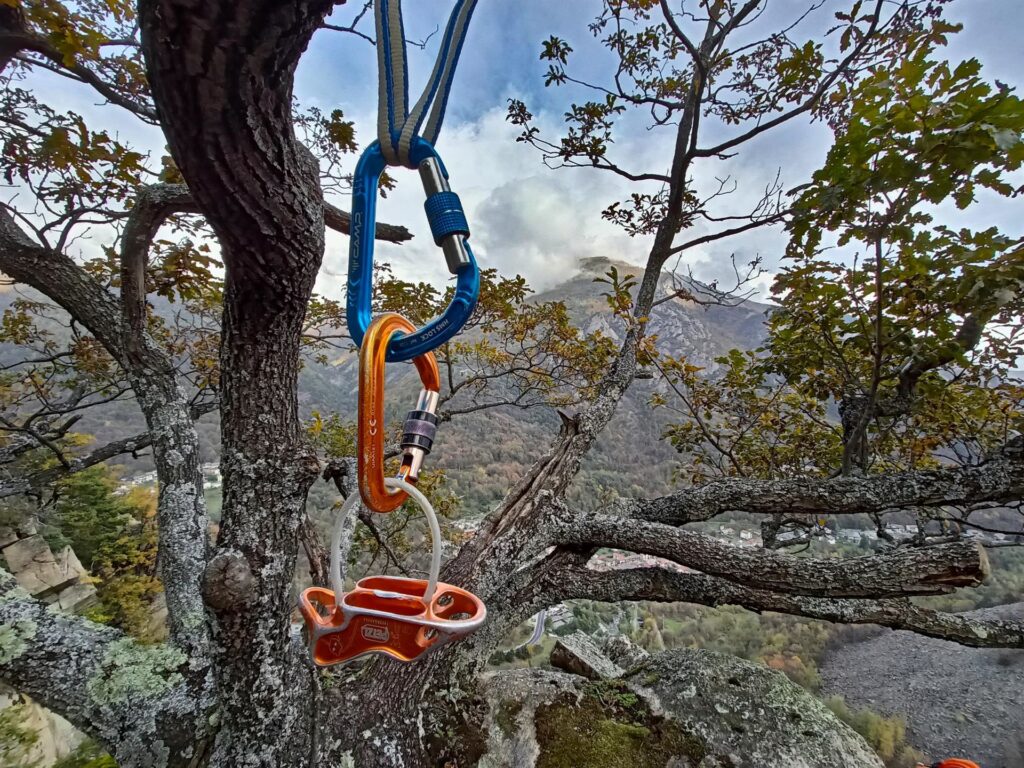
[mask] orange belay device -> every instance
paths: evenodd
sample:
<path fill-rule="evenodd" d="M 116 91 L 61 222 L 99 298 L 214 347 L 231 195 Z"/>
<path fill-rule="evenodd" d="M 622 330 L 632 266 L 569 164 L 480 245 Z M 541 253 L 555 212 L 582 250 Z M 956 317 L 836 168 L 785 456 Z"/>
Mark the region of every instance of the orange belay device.
<path fill-rule="evenodd" d="M 331 545 L 331 590 L 315 587 L 306 589 L 300 597 L 300 609 L 306 624 L 312 661 L 321 667 L 346 662 L 366 654 L 381 653 L 409 663 L 427 651 L 462 637 L 479 627 L 486 618 L 486 607 L 474 594 L 455 586 L 438 582 L 441 557 L 441 535 L 436 516 L 427 498 L 414 486 L 424 457 L 431 449 L 436 423 L 439 382 L 437 363 L 431 352 L 414 359 L 424 387 L 404 429 L 402 466 L 398 478 L 384 478 L 383 390 L 385 354 L 389 340 L 397 332 L 414 330 L 411 323 L 393 312 L 376 318 L 367 330 L 360 353 L 358 454 L 360 494 L 350 493 L 338 513 Z M 433 546 L 428 580 L 389 576 L 372 576 L 361 579 L 352 591 L 345 592 L 339 552 L 345 520 L 360 500 L 374 512 L 391 512 L 409 499 L 418 504 L 427 518 Z"/>

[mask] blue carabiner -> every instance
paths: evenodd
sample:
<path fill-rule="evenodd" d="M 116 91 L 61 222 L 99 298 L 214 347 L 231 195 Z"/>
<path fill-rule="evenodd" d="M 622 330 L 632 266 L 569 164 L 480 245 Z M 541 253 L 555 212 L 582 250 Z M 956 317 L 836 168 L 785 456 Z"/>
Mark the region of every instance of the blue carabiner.
<path fill-rule="evenodd" d="M 389 362 L 407 361 L 433 350 L 456 335 L 469 319 L 476 305 L 479 293 L 479 270 L 468 242 L 468 227 L 457 196 L 448 189 L 446 171 L 434 147 L 421 138 L 415 138 L 410 153 L 411 166 L 419 168 L 428 197 L 425 206 L 435 242 L 443 247 L 449 268 L 457 277 L 454 297 L 444 313 L 410 334 L 395 334 L 388 347 L 386 358 Z M 351 338 L 360 346 L 372 318 L 373 261 L 377 195 L 380 175 L 387 166 L 379 142 L 375 141 L 365 149 L 354 172 L 347 297 L 347 321 Z"/>

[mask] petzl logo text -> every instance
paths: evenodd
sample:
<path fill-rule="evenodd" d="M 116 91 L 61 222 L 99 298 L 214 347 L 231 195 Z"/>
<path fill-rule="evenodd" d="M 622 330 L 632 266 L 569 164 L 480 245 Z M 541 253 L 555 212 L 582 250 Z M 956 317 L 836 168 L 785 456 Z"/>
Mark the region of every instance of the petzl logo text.
<path fill-rule="evenodd" d="M 363 625 L 361 632 L 364 639 L 371 641 L 384 643 L 389 640 L 389 632 L 386 626 Z"/>

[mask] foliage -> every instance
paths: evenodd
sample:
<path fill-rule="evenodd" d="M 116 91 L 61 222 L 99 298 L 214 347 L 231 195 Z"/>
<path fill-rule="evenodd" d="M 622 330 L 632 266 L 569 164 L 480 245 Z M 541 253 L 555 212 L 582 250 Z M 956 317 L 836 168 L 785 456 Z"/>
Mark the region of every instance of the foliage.
<path fill-rule="evenodd" d="M 831 115 L 835 141 L 824 164 L 793 206 L 785 264 L 771 289 L 781 307 L 772 313 L 764 349 L 719 358 L 720 371 L 710 378 L 683 358 L 659 362 L 673 392 L 655 395 L 653 404 L 671 409 L 682 418 L 665 435 L 688 460 L 681 473 L 692 483 L 723 475 L 773 477 L 930 468 L 945 462 L 979 463 L 1001 446 L 1022 424 L 1024 389 L 1010 374 L 1023 350 L 1019 319 L 1024 308 L 1024 238 L 958 224 L 993 196 L 1009 197 L 1021 192 L 1014 180 L 1024 158 L 1024 103 L 1004 86 L 985 83 L 976 59 L 953 66 L 937 58 L 939 46 L 954 28 L 939 19 L 907 38 L 894 55 L 894 66 L 875 64 L 858 83 L 841 87 L 842 113 Z"/>
<path fill-rule="evenodd" d="M 1024 158 L 1024 103 L 1006 89 L 983 82 L 976 59 L 953 66 L 935 59 L 934 40 L 912 40 L 896 69 L 876 69 L 852 90 L 849 113 L 839 128 L 825 164 L 795 206 L 786 266 L 772 289 L 783 307 L 773 318 L 765 368 L 817 399 L 851 400 L 851 394 L 867 400 L 846 441 L 848 458 L 863 468 L 877 462 L 879 470 L 926 465 L 939 449 L 959 450 L 972 460 L 1004 441 L 1020 416 L 1021 390 L 1006 377 L 1022 351 L 1018 319 L 1024 307 L 1020 287 L 1024 278 L 1024 239 L 1005 235 L 994 228 L 976 230 L 954 223 L 985 200 L 979 193 L 1009 197 L 1020 191 L 1011 181 Z M 824 250 L 834 242 L 839 255 Z"/>
<path fill-rule="evenodd" d="M 153 601 L 162 591 L 157 571 L 156 497 L 152 489 L 134 488 L 119 494 L 111 470 L 103 466 L 95 466 L 64 478 L 57 485 L 57 499 L 46 530 L 51 543 L 61 546 L 70 545 L 95 578 L 99 604 L 88 611 L 89 619 L 118 626 L 143 641 L 157 639 L 150 628 Z"/>
<path fill-rule="evenodd" d="M 30 726 L 26 725 L 27 709 L 25 705 L 17 704 L 0 709 L 0 765 L 4 768 L 37 768 L 40 764 L 38 760 L 31 759 L 32 750 L 39 739 L 38 734 Z"/>
<path fill-rule="evenodd" d="M 762 359 L 757 352 L 733 350 L 714 361 L 720 366 L 713 377 L 684 358 L 661 357 L 658 364 L 671 389 L 670 393 L 652 395 L 652 404 L 684 419 L 670 425 L 663 434 L 676 450 L 688 457 L 688 462 L 679 468 L 684 480 L 696 484 L 721 476 L 743 476 L 771 478 L 824 474 L 836 464 L 841 454 L 841 434 L 829 421 L 826 403 L 809 396 L 806 392 L 764 375 Z"/>
<path fill-rule="evenodd" d="M 123 498 L 115 495 L 116 481 L 107 467 L 94 466 L 64 478 L 56 484 L 56 500 L 49 518 L 52 531 L 49 536 L 51 546 L 59 548 L 69 544 L 86 567 L 92 569 L 100 551 L 112 545 L 132 520 L 137 509 Z"/>
<path fill-rule="evenodd" d="M 90 618 L 120 627 L 134 637 L 143 641 L 159 639 L 162 629 L 153 626 L 153 603 L 163 590 L 157 571 L 157 546 L 156 501 L 153 492 L 139 489 L 130 493 L 136 499 L 134 509 L 142 518 L 124 529 L 116 539 L 105 544 L 96 555 L 93 572 L 99 580 L 98 593 L 101 605 L 90 613 Z"/>
<path fill-rule="evenodd" d="M 614 341 L 598 331 L 586 334 L 572 324 L 563 301 L 530 301 L 531 290 L 522 276 L 501 277 L 494 268 L 481 271 L 481 288 L 477 307 L 461 336 L 435 350 L 447 390 L 442 395 L 446 417 L 502 405 L 511 405 L 523 408 L 573 404 L 591 396 L 615 349 Z M 409 283 L 392 277 L 386 266 L 376 286 L 375 308 L 381 311 L 398 311 L 418 325 L 441 313 L 452 299 L 454 287 L 442 292 L 427 283 Z"/>
<path fill-rule="evenodd" d="M 924 755 L 906 743 L 906 725 L 902 718 L 898 717 L 887 718 L 868 709 L 851 710 L 842 697 L 834 696 L 826 699 L 826 703 L 836 716 L 849 725 L 862 736 L 884 761 L 887 768 L 913 768 L 924 760 Z"/>
<path fill-rule="evenodd" d="M 117 762 L 92 740 L 87 739 L 76 747 L 74 751 L 54 764 L 53 768 L 117 768 Z"/>

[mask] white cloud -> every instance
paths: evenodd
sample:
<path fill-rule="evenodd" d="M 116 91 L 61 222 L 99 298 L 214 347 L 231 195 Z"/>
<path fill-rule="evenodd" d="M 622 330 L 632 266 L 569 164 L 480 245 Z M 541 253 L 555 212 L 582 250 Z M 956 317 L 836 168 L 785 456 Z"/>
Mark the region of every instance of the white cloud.
<path fill-rule="evenodd" d="M 437 147 L 449 171 L 453 189 L 461 196 L 472 231 L 471 241 L 481 267 L 497 267 L 502 274 L 522 274 L 536 290 L 553 286 L 571 273 L 579 257 L 601 255 L 641 263 L 649 245 L 644 238 L 630 238 L 599 216 L 604 207 L 624 194 L 624 184 L 607 174 L 587 169 L 548 170 L 535 150 L 514 140 L 519 131 L 504 119 L 504 109 L 493 109 L 474 122 L 447 126 Z M 377 243 L 377 259 L 390 261 L 405 279 L 426 279 L 440 285 L 448 277 L 440 251 L 432 242 L 422 206 L 423 193 L 415 173 L 399 169 L 395 172 L 400 186 L 379 204 L 378 220 L 407 226 L 415 235 L 413 241 L 400 246 Z M 342 279 L 347 263 L 347 240 L 332 237 L 325 262 L 325 273 Z"/>

